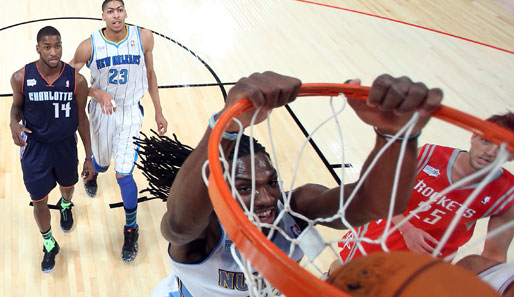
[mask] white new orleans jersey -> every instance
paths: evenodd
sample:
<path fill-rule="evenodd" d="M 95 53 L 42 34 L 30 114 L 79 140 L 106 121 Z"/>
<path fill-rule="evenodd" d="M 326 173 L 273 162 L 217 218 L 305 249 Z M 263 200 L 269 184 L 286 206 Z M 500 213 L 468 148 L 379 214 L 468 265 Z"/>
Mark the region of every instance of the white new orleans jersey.
<path fill-rule="evenodd" d="M 171 259 L 173 270 L 171 274 L 166 278 L 162 280 L 154 290 L 151 297 L 166 297 L 173 296 L 196 297 L 204 296 L 215 297 L 225 297 L 229 296 L 236 297 L 245 297 L 250 295 L 244 275 L 232 256 L 230 249 L 232 242 L 222 227 L 222 235 L 218 244 L 208 257 L 200 263 L 196 264 L 185 264 L 177 262 Z M 301 230 L 291 215 L 285 214 L 279 223 L 279 227 L 291 238 L 297 238 Z M 271 240 L 277 247 L 287 254 L 290 252 L 291 242 L 284 238 L 279 232 L 276 232 Z M 303 252 L 297 245 L 291 255 L 292 260 L 299 262 L 303 256 Z M 279 202 L 279 209 L 284 208 Z"/>
<path fill-rule="evenodd" d="M 117 43 L 107 40 L 103 33 L 103 28 L 91 34 L 92 50 L 91 60 L 86 64 L 91 71 L 91 87 L 102 90 L 113 96 L 117 106 L 125 106 L 138 104 L 148 88 L 148 84 L 144 54 L 139 28 L 135 26 L 127 26 L 127 34 L 125 38 Z"/>

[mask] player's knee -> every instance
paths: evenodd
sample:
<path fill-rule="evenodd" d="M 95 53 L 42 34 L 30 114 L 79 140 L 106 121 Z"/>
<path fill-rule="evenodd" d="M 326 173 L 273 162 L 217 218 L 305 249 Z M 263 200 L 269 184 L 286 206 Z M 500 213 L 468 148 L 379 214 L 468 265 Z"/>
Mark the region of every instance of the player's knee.
<path fill-rule="evenodd" d="M 39 211 L 48 209 L 47 200 L 48 196 L 45 196 L 44 198 L 37 200 L 33 200 L 32 203 L 33 206 L 35 211 Z"/>

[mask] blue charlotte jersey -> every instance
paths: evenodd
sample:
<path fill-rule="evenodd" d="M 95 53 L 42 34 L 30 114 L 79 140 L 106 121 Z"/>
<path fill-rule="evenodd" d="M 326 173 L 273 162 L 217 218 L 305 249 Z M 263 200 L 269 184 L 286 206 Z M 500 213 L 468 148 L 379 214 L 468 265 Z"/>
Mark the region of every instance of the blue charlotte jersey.
<path fill-rule="evenodd" d="M 23 93 L 24 97 L 23 118 L 24 125 L 33 132 L 27 134 L 28 140 L 34 139 L 39 142 L 45 143 L 49 143 L 65 139 L 74 135 L 78 127 L 78 114 L 77 105 L 74 94 L 75 90 L 75 69 L 67 64 L 63 62 L 63 66 L 60 74 L 56 80 L 52 82 L 48 82 L 39 72 L 36 62 L 32 62 L 25 66 L 25 72 L 23 82 Z"/>

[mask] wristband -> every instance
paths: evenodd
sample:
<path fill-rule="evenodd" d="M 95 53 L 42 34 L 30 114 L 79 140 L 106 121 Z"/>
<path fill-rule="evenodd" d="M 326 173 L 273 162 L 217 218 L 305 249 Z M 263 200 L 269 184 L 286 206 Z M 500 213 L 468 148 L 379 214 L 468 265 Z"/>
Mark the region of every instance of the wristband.
<path fill-rule="evenodd" d="M 394 136 L 395 135 L 387 134 L 386 134 L 382 132 L 375 126 L 373 128 L 377 135 L 378 135 L 387 140 L 391 140 Z M 407 140 L 408 141 L 416 140 L 420 135 L 421 134 L 421 130 L 415 134 L 408 137 Z M 399 142 L 404 140 L 405 138 L 404 136 L 400 136 L 394 140 Z"/>
<path fill-rule="evenodd" d="M 94 159 L 92 158 L 87 158 L 86 156 L 85 161 L 91 161 Z"/>
<path fill-rule="evenodd" d="M 402 236 L 404 233 L 412 228 L 414 228 L 414 225 L 411 224 L 407 225 L 407 226 L 400 230 L 399 231 Z"/>
<path fill-rule="evenodd" d="M 225 132 L 221 135 L 223 139 L 232 140 L 232 141 L 237 139 L 238 135 L 237 133 L 229 133 Z M 216 113 L 213 113 L 209 120 L 209 125 L 211 129 L 214 129 L 214 127 L 216 124 L 216 122 L 214 118 L 218 113 L 219 112 L 214 112 Z"/>

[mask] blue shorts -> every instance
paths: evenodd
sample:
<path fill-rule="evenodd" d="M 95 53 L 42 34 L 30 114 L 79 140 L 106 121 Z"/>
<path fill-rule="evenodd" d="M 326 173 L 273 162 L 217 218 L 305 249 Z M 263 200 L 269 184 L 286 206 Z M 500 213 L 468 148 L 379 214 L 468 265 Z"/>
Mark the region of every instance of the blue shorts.
<path fill-rule="evenodd" d="M 78 168 L 77 139 L 73 136 L 61 141 L 49 143 L 41 143 L 30 139 L 30 135 L 26 147 L 22 149 L 21 161 L 24 183 L 33 201 L 38 201 L 46 198 L 50 191 L 56 187 L 57 183 L 63 187 L 72 187 L 78 180 Z"/>

